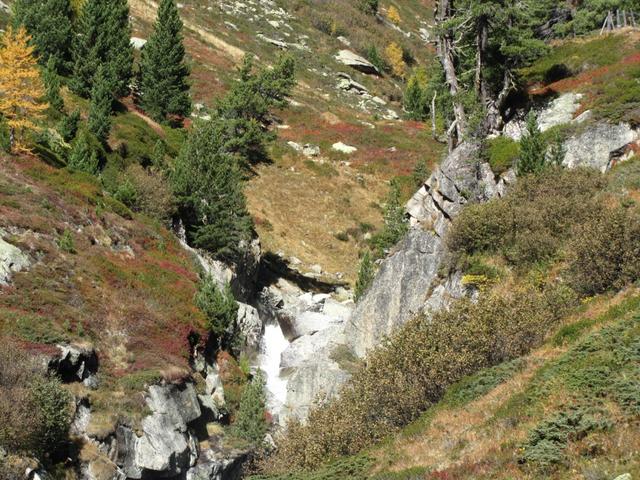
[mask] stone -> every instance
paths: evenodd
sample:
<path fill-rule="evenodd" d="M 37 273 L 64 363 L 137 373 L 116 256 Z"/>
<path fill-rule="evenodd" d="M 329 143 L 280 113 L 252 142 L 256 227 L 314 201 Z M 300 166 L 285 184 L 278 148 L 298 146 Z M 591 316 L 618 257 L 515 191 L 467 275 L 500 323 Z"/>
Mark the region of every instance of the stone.
<path fill-rule="evenodd" d="M 320 312 L 307 311 L 294 318 L 290 318 L 289 322 L 285 321 L 281 322 L 281 327 L 285 336 L 289 341 L 293 341 L 298 338 L 305 335 L 312 335 L 319 331 L 329 327 L 333 323 L 337 323 L 332 318 Z"/>
<path fill-rule="evenodd" d="M 142 50 L 142 48 L 146 45 L 147 41 L 147 40 L 142 38 L 136 37 L 131 37 L 130 42 L 131 45 L 134 49 L 138 50 Z"/>
<path fill-rule="evenodd" d="M 148 470 L 176 475 L 188 466 L 189 460 L 189 447 L 187 435 L 176 428 L 170 416 L 161 414 L 155 414 L 145 417 L 142 421 L 143 436 L 137 441 L 135 452 L 135 461 L 137 466 L 144 470 Z"/>
<path fill-rule="evenodd" d="M 337 142 L 332 145 L 332 149 L 342 153 L 349 154 L 355 153 L 358 149 L 355 147 L 345 144 L 342 142 Z"/>
<path fill-rule="evenodd" d="M 205 392 L 211 396 L 218 406 L 223 406 L 225 403 L 224 390 L 222 381 L 219 374 L 217 364 L 212 367 L 210 365 L 207 369 L 207 372 L 205 382 Z"/>
<path fill-rule="evenodd" d="M 4 11 L 6 13 L 10 13 L 10 8 L 7 4 L 0 0 L 0 11 Z"/>
<path fill-rule="evenodd" d="M 302 152 L 304 147 L 296 142 L 292 141 L 288 141 L 287 144 L 293 149 L 298 152 Z"/>
<path fill-rule="evenodd" d="M 317 264 L 315 264 L 310 266 L 310 271 L 317 274 L 322 274 L 323 272 L 323 270 L 321 266 Z"/>
<path fill-rule="evenodd" d="M 244 451 L 219 452 L 212 449 L 202 452 L 201 457 L 195 465 L 186 472 L 186 480 L 240 480 L 242 477 L 242 466 L 248 457 L 248 453 Z"/>
<path fill-rule="evenodd" d="M 238 302 L 237 323 L 238 327 L 244 338 L 245 345 L 251 349 L 258 350 L 263 329 L 263 324 L 256 308 L 242 302 Z"/>
<path fill-rule="evenodd" d="M 550 104 L 538 114 L 537 122 L 539 127 L 542 132 L 549 130 L 550 128 L 571 122 L 580 107 L 580 101 L 583 95 L 572 92 L 568 92 L 561 95 L 557 98 L 550 102 Z"/>
<path fill-rule="evenodd" d="M 304 156 L 309 157 L 318 157 L 320 154 L 320 147 L 316 145 L 306 144 L 303 147 L 302 152 Z"/>
<path fill-rule="evenodd" d="M 337 75 L 339 79 L 337 86 L 337 88 L 342 90 L 349 91 L 353 91 L 358 94 L 362 95 L 368 93 L 368 89 L 363 85 L 359 83 L 354 81 L 348 74 L 340 72 Z"/>
<path fill-rule="evenodd" d="M 374 74 L 379 75 L 380 73 L 378 69 L 370 62 L 364 58 L 349 50 L 344 49 L 339 51 L 335 58 L 339 62 L 345 65 L 367 74 Z"/>
<path fill-rule="evenodd" d="M 98 358 L 93 346 L 86 344 L 82 345 L 78 344 L 68 345 L 64 344 L 55 345 L 60 353 L 48 361 L 48 369 L 54 372 L 61 378 L 63 382 L 80 382 L 88 380 L 94 377 L 90 384 L 98 381 L 94 378 L 99 366 Z"/>
<path fill-rule="evenodd" d="M 182 385 L 153 385 L 149 387 L 146 401 L 147 405 L 154 414 L 162 415 L 168 418 L 175 429 L 184 432 L 187 428 L 187 424 L 200 417 L 201 412 L 195 389 L 191 383 L 187 383 Z"/>
<path fill-rule="evenodd" d="M 564 145 L 566 152 L 563 164 L 569 168 L 573 168 L 581 166 L 594 168 L 604 173 L 609 170 L 616 159 L 617 152 L 640 139 L 640 133 L 627 124 L 621 123 L 616 125 L 605 123 L 598 123 L 588 127 L 581 133 L 568 139 Z"/>
<path fill-rule="evenodd" d="M 338 36 L 337 39 L 339 41 L 345 45 L 350 47 L 351 45 L 351 43 L 346 37 L 342 36 Z"/>
<path fill-rule="evenodd" d="M 614 480 L 632 480 L 632 478 L 631 474 L 627 473 L 620 475 L 615 478 Z"/>
<path fill-rule="evenodd" d="M 22 271 L 28 269 L 30 265 L 30 260 L 20 249 L 0 238 L 0 286 L 8 284 L 13 273 Z"/>
<path fill-rule="evenodd" d="M 353 302 L 348 301 L 346 302 L 340 302 L 332 298 L 328 298 L 324 303 L 322 309 L 322 313 L 327 316 L 333 319 L 339 321 L 343 322 L 347 321 L 350 317 L 354 306 Z M 339 295 L 343 292 L 335 292 Z"/>

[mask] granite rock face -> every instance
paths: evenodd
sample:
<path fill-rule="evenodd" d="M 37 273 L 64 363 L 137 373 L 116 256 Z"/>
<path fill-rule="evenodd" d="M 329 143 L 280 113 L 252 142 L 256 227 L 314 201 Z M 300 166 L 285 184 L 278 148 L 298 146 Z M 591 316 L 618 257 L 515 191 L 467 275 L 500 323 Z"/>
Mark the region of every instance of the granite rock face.
<path fill-rule="evenodd" d="M 30 266 L 30 260 L 20 249 L 0 238 L 0 286 L 7 285 L 10 281 L 13 273 L 25 270 Z"/>
<path fill-rule="evenodd" d="M 479 160 L 479 145 L 468 141 L 455 149 L 434 172 L 408 203 L 406 208 L 412 227 L 406 236 L 383 262 L 370 288 L 357 304 L 344 333 L 354 353 L 359 357 L 363 357 L 386 337 L 414 316 L 446 307 L 451 300 L 465 295 L 460 274 L 455 273 L 441 277 L 441 269 L 446 258 L 445 236 L 454 217 L 470 202 L 482 202 L 504 194 L 508 184 L 514 181 L 513 172 L 507 172 L 500 178 L 496 179 L 488 164 Z"/>

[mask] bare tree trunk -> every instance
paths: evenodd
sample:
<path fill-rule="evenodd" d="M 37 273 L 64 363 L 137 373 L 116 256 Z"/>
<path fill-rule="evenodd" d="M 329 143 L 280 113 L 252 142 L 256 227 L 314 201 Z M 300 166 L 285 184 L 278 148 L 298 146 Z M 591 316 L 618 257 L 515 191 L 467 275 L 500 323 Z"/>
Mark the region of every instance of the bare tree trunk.
<path fill-rule="evenodd" d="M 475 90 L 483 105 L 486 105 L 489 100 L 489 92 L 483 72 L 484 62 L 488 45 L 488 39 L 489 35 L 488 30 L 488 22 L 486 17 L 482 16 L 477 20 L 476 43 L 476 60 L 475 83 Z"/>
<path fill-rule="evenodd" d="M 453 101 L 453 108 L 455 120 L 454 124 L 457 136 L 456 141 L 449 140 L 450 150 L 467 134 L 467 122 L 464 107 L 460 101 L 458 96 L 460 88 L 455 68 L 453 53 L 454 43 L 453 36 L 453 32 L 447 31 L 438 33 L 438 52 Z M 441 26 L 445 21 L 451 17 L 452 9 L 452 0 L 439 0 L 436 9 L 436 23 Z M 454 132 L 450 128 L 450 138 Z"/>
<path fill-rule="evenodd" d="M 15 145 L 15 128 L 13 127 L 12 126 L 9 130 L 9 151 L 12 153 Z"/>
<path fill-rule="evenodd" d="M 437 91 L 435 91 L 431 103 L 431 114 L 432 132 L 432 136 L 435 140 L 437 138 L 436 125 L 436 107 Z"/>

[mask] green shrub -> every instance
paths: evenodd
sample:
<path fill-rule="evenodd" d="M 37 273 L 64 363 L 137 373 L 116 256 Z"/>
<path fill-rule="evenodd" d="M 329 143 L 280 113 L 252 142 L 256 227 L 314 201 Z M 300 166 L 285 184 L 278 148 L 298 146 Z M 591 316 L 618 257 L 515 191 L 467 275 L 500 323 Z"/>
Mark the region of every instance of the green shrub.
<path fill-rule="evenodd" d="M 58 238 L 57 243 L 58 247 L 63 251 L 67 253 L 76 253 L 73 237 L 71 232 L 69 229 L 65 229 L 61 236 Z"/>
<path fill-rule="evenodd" d="M 377 0 L 358 0 L 358 9 L 362 12 L 368 15 L 375 15 L 378 11 L 378 7 L 379 1 Z"/>
<path fill-rule="evenodd" d="M 71 142 L 75 137 L 78 130 L 79 125 L 80 121 L 80 114 L 79 110 L 74 110 L 73 112 L 63 117 L 58 124 L 57 130 L 64 140 L 66 142 Z"/>
<path fill-rule="evenodd" d="M 375 278 L 375 265 L 368 250 L 363 255 L 359 265 L 358 276 L 354 291 L 354 300 L 357 301 L 361 298 L 368 289 Z"/>
<path fill-rule="evenodd" d="M 511 264 L 517 266 L 529 265 L 554 258 L 572 236 L 578 227 L 591 221 L 602 207 L 596 195 L 606 184 L 605 179 L 597 172 L 584 169 L 568 170 L 551 167 L 538 175 L 526 176 L 514 186 L 507 196 L 483 204 L 469 205 L 454 221 L 447 242 L 454 253 L 498 253 Z"/>
<path fill-rule="evenodd" d="M 531 288 L 516 289 L 508 293 L 489 293 L 480 297 L 476 304 L 466 299 L 454 303 L 449 310 L 440 311 L 431 318 L 420 317 L 410 321 L 368 356 L 366 366 L 355 374 L 342 391 L 340 397 L 312 409 L 306 424 L 291 423 L 267 468 L 274 471 L 284 471 L 300 468 L 313 468 L 335 457 L 354 454 L 375 443 L 412 421 L 422 412 L 441 399 L 450 385 L 477 371 L 521 356 L 540 344 L 551 329 L 575 302 L 571 290 L 560 287 L 551 287 L 543 291 Z M 473 390 L 485 388 L 477 384 Z"/>
<path fill-rule="evenodd" d="M 386 199 L 383 211 L 384 226 L 382 230 L 373 236 L 371 243 L 375 250 L 375 254 L 376 258 L 381 258 L 387 254 L 388 250 L 397 244 L 407 232 L 409 227 L 407 219 L 405 215 L 404 206 L 401 200 L 401 194 L 399 182 L 395 180 L 391 182 L 390 189 Z"/>
<path fill-rule="evenodd" d="M 72 170 L 79 171 L 91 174 L 97 174 L 99 169 L 101 159 L 104 154 L 97 139 L 90 133 L 86 130 L 82 129 L 74 141 L 69 156 L 67 167 Z"/>
<path fill-rule="evenodd" d="M 503 173 L 514 166 L 520 154 L 520 144 L 508 137 L 501 136 L 486 140 L 484 147 L 484 154 L 492 169 L 495 175 L 499 175 Z"/>
<path fill-rule="evenodd" d="M 599 211 L 591 221 L 581 226 L 576 232 L 570 246 L 572 254 L 569 267 L 569 271 L 572 284 L 580 292 L 589 295 L 620 288 L 640 278 L 640 214 L 634 210 L 619 207 L 614 209 L 606 209 Z"/>
<path fill-rule="evenodd" d="M 561 463 L 564 459 L 564 451 L 570 441 L 580 440 L 592 432 L 610 429 L 614 425 L 601 414 L 591 409 L 576 408 L 571 410 L 559 413 L 550 419 L 542 422 L 531 431 L 527 440 L 523 447 L 524 451 L 520 459 L 522 463 L 531 464 L 538 468 L 547 469 Z"/>

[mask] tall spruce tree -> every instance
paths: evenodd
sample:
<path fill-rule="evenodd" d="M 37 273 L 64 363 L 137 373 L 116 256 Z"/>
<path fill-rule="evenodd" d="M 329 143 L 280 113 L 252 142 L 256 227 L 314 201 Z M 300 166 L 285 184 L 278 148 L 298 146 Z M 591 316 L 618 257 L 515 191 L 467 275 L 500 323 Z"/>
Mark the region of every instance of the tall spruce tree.
<path fill-rule="evenodd" d="M 104 144 L 107 141 L 111 127 L 111 117 L 113 102 L 112 92 L 114 89 L 109 75 L 105 73 L 106 66 L 100 66 L 94 80 L 91 94 L 91 98 L 88 121 L 88 128 L 90 132 L 94 134 L 97 139 Z"/>
<path fill-rule="evenodd" d="M 36 53 L 41 64 L 45 65 L 51 60 L 56 73 L 65 73 L 70 66 L 71 54 L 70 47 L 73 39 L 72 24 L 72 11 L 69 0 L 18 0 L 13 4 L 14 14 L 14 23 L 16 27 L 20 25 L 24 26 L 32 39 L 32 43 L 36 49 Z"/>
<path fill-rule="evenodd" d="M 56 63 L 54 57 L 50 57 L 42 71 L 42 77 L 46 92 L 45 98 L 51 107 L 60 112 L 64 109 L 64 101 L 60 93 L 61 83 L 55 68 Z"/>
<path fill-rule="evenodd" d="M 189 93 L 189 85 L 187 81 L 190 72 L 185 62 L 185 52 L 182 33 L 183 25 L 179 15 L 175 0 L 162 0 L 160 4 L 154 30 L 141 53 L 140 70 L 140 84 L 141 104 L 145 111 L 153 118 L 159 121 L 163 120 L 169 115 L 188 116 L 191 112 L 191 99 Z"/>
<path fill-rule="evenodd" d="M 253 232 L 252 220 L 247 210 L 243 187 L 242 175 L 236 157 L 224 150 L 223 140 L 217 133 L 220 129 L 218 119 L 207 122 L 203 122 L 195 125 L 175 162 L 172 178 L 179 206 L 179 213 L 185 225 L 188 240 L 191 244 L 209 251 L 220 258 L 233 259 L 248 244 Z"/>
<path fill-rule="evenodd" d="M 521 140 L 521 152 L 520 157 L 517 163 L 517 175 L 535 174 L 540 172 L 547 166 L 546 155 L 546 144 L 537 123 L 536 115 L 531 111 L 527 117 L 526 130 Z"/>
<path fill-rule="evenodd" d="M 78 21 L 78 32 L 73 47 L 74 66 L 71 87 L 78 94 L 86 98 L 90 96 L 93 86 L 95 75 L 100 65 L 105 65 L 105 75 L 109 76 L 114 96 L 122 96 L 127 94 L 132 73 L 133 51 L 130 42 L 129 8 L 126 0 L 87 0 L 82 9 L 82 13 Z"/>

